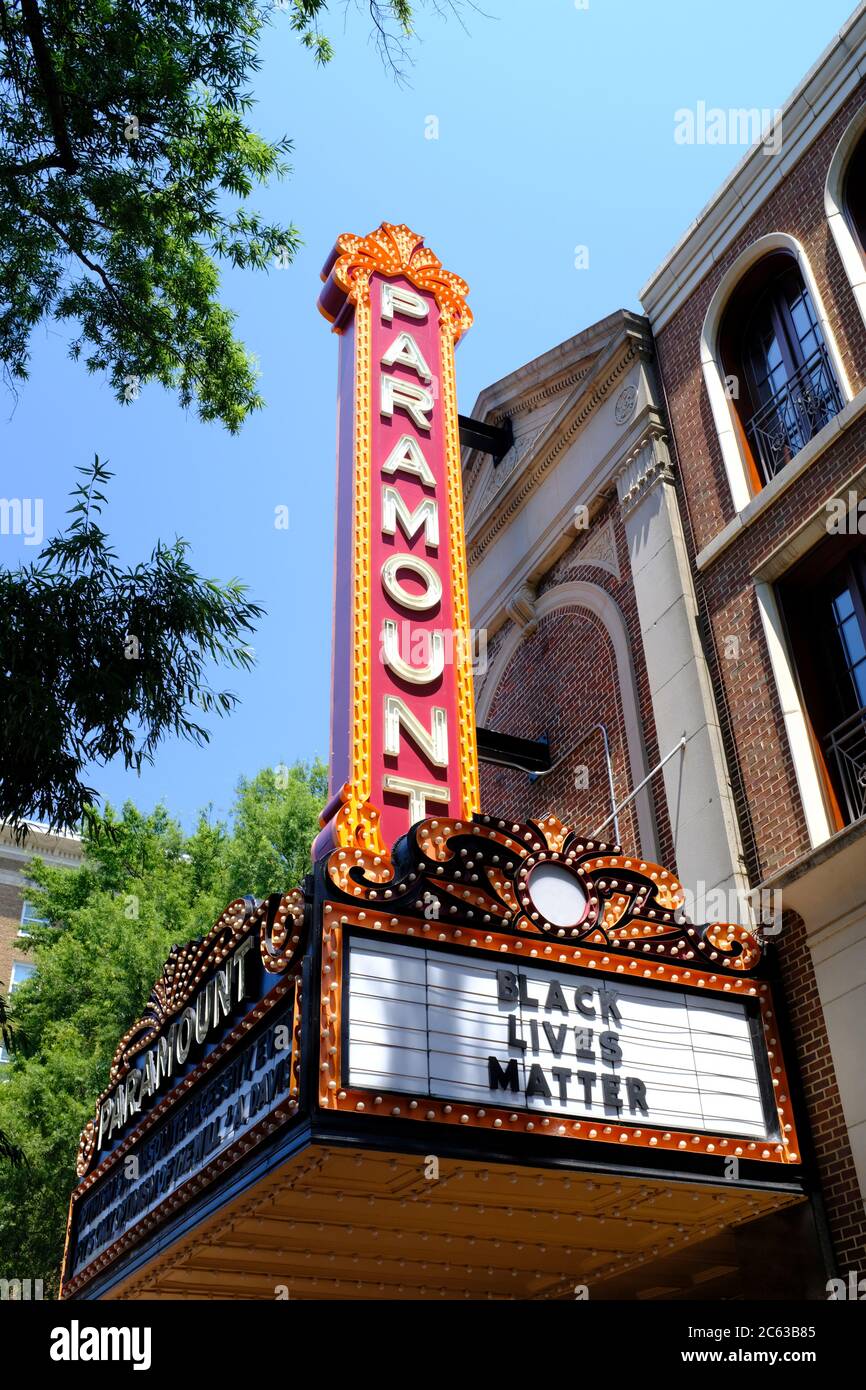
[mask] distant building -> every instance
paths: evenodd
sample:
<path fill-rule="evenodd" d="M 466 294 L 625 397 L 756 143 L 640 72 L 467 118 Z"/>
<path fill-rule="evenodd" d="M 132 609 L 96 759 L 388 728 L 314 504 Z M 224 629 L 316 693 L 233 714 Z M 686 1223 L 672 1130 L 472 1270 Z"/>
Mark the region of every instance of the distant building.
<path fill-rule="evenodd" d="M 9 995 L 36 970 L 29 956 L 16 947 L 28 934 L 28 923 L 40 920 L 27 897 L 27 864 L 36 855 L 50 864 L 72 868 L 80 864 L 83 854 L 81 838 L 69 832 L 50 831 L 39 823 L 32 823 L 29 835 L 19 844 L 9 826 L 0 826 L 0 991 Z M 0 1064 L 7 1060 L 5 1049 L 0 1046 Z"/>

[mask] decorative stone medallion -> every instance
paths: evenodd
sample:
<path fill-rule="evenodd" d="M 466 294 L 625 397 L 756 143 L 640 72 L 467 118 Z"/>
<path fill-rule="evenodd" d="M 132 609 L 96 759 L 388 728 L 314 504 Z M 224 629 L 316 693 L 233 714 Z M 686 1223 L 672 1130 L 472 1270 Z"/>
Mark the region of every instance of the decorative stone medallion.
<path fill-rule="evenodd" d="M 623 425 L 631 419 L 634 413 L 637 401 L 637 388 L 634 384 L 625 386 L 618 396 L 615 403 L 615 420 L 618 425 Z"/>

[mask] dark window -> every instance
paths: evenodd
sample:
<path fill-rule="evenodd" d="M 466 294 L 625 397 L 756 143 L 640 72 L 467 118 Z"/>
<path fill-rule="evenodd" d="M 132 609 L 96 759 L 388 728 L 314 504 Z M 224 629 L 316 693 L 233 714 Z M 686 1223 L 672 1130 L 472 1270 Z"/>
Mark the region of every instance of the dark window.
<path fill-rule="evenodd" d="M 734 397 L 742 442 L 749 463 L 754 491 L 760 490 L 841 408 L 842 400 L 813 303 L 795 260 L 788 253 L 775 253 L 756 264 L 740 284 L 725 314 L 720 343 L 726 373 L 734 382 Z"/>
<path fill-rule="evenodd" d="M 849 159 L 845 173 L 844 190 L 845 207 L 851 227 L 859 243 L 861 251 L 866 259 L 866 133 L 860 139 Z"/>
<path fill-rule="evenodd" d="M 861 536 L 828 538 L 788 574 L 779 588 L 789 636 L 816 752 L 824 775 L 828 801 L 838 827 L 866 816 L 866 546 Z"/>

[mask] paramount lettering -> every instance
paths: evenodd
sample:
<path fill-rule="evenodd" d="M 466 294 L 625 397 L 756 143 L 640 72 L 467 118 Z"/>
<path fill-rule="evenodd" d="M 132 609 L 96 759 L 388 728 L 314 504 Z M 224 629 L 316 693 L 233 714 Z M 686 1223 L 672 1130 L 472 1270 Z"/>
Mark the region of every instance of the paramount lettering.
<path fill-rule="evenodd" d="M 360 807 L 375 807 L 376 845 L 392 845 L 416 822 L 429 814 L 470 815 L 477 809 L 477 771 L 461 486 L 459 429 L 453 377 L 453 348 L 471 321 L 462 282 L 441 270 L 444 299 L 435 272 L 439 261 L 408 228 L 384 223 L 367 241 L 388 252 L 354 262 L 341 237 L 325 267 L 319 306 L 341 336 L 338 445 L 336 612 L 331 735 L 330 798 L 313 852 L 314 860 L 336 843 L 358 844 Z"/>
<path fill-rule="evenodd" d="M 136 1158 L 136 1177 L 130 1181 L 123 1163 L 118 1165 L 81 1199 L 74 1255 L 74 1269 L 82 1268 L 204 1167 L 212 1158 L 235 1142 L 288 1095 L 292 1082 L 292 1054 L 276 1045 L 277 1030 L 282 1026 L 283 1013 L 258 1037 L 246 1043 L 241 1051 L 172 1107 L 165 1119 L 135 1142 L 131 1154 Z"/>
<path fill-rule="evenodd" d="M 248 957 L 255 945 L 251 935 L 245 939 L 229 959 L 203 987 L 179 1017 L 144 1055 L 141 1061 L 100 1105 L 97 1151 L 104 1149 L 157 1092 L 167 1088 L 172 1079 L 184 1069 L 194 1046 L 201 1046 L 250 994 L 252 983 Z"/>

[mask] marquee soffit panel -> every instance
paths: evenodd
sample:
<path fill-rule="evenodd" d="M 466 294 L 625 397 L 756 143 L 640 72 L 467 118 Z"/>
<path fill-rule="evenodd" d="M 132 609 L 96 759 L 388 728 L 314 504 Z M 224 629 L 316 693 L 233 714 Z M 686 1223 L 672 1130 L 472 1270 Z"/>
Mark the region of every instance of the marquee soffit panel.
<path fill-rule="evenodd" d="M 730 1185 L 668 1182 L 656 1178 L 600 1175 L 587 1178 L 527 1164 L 441 1159 L 437 1181 L 426 1181 L 417 1155 L 321 1143 L 258 1184 L 254 1197 L 240 1198 L 114 1289 L 109 1297 L 125 1300 L 183 1299 L 512 1300 L 574 1300 L 577 1285 L 589 1285 L 595 1302 L 615 1280 L 617 1297 L 647 1296 L 643 1291 L 661 1283 L 695 1292 L 720 1261 L 719 1243 L 741 1225 L 804 1199 L 790 1192 L 731 1190 Z"/>

